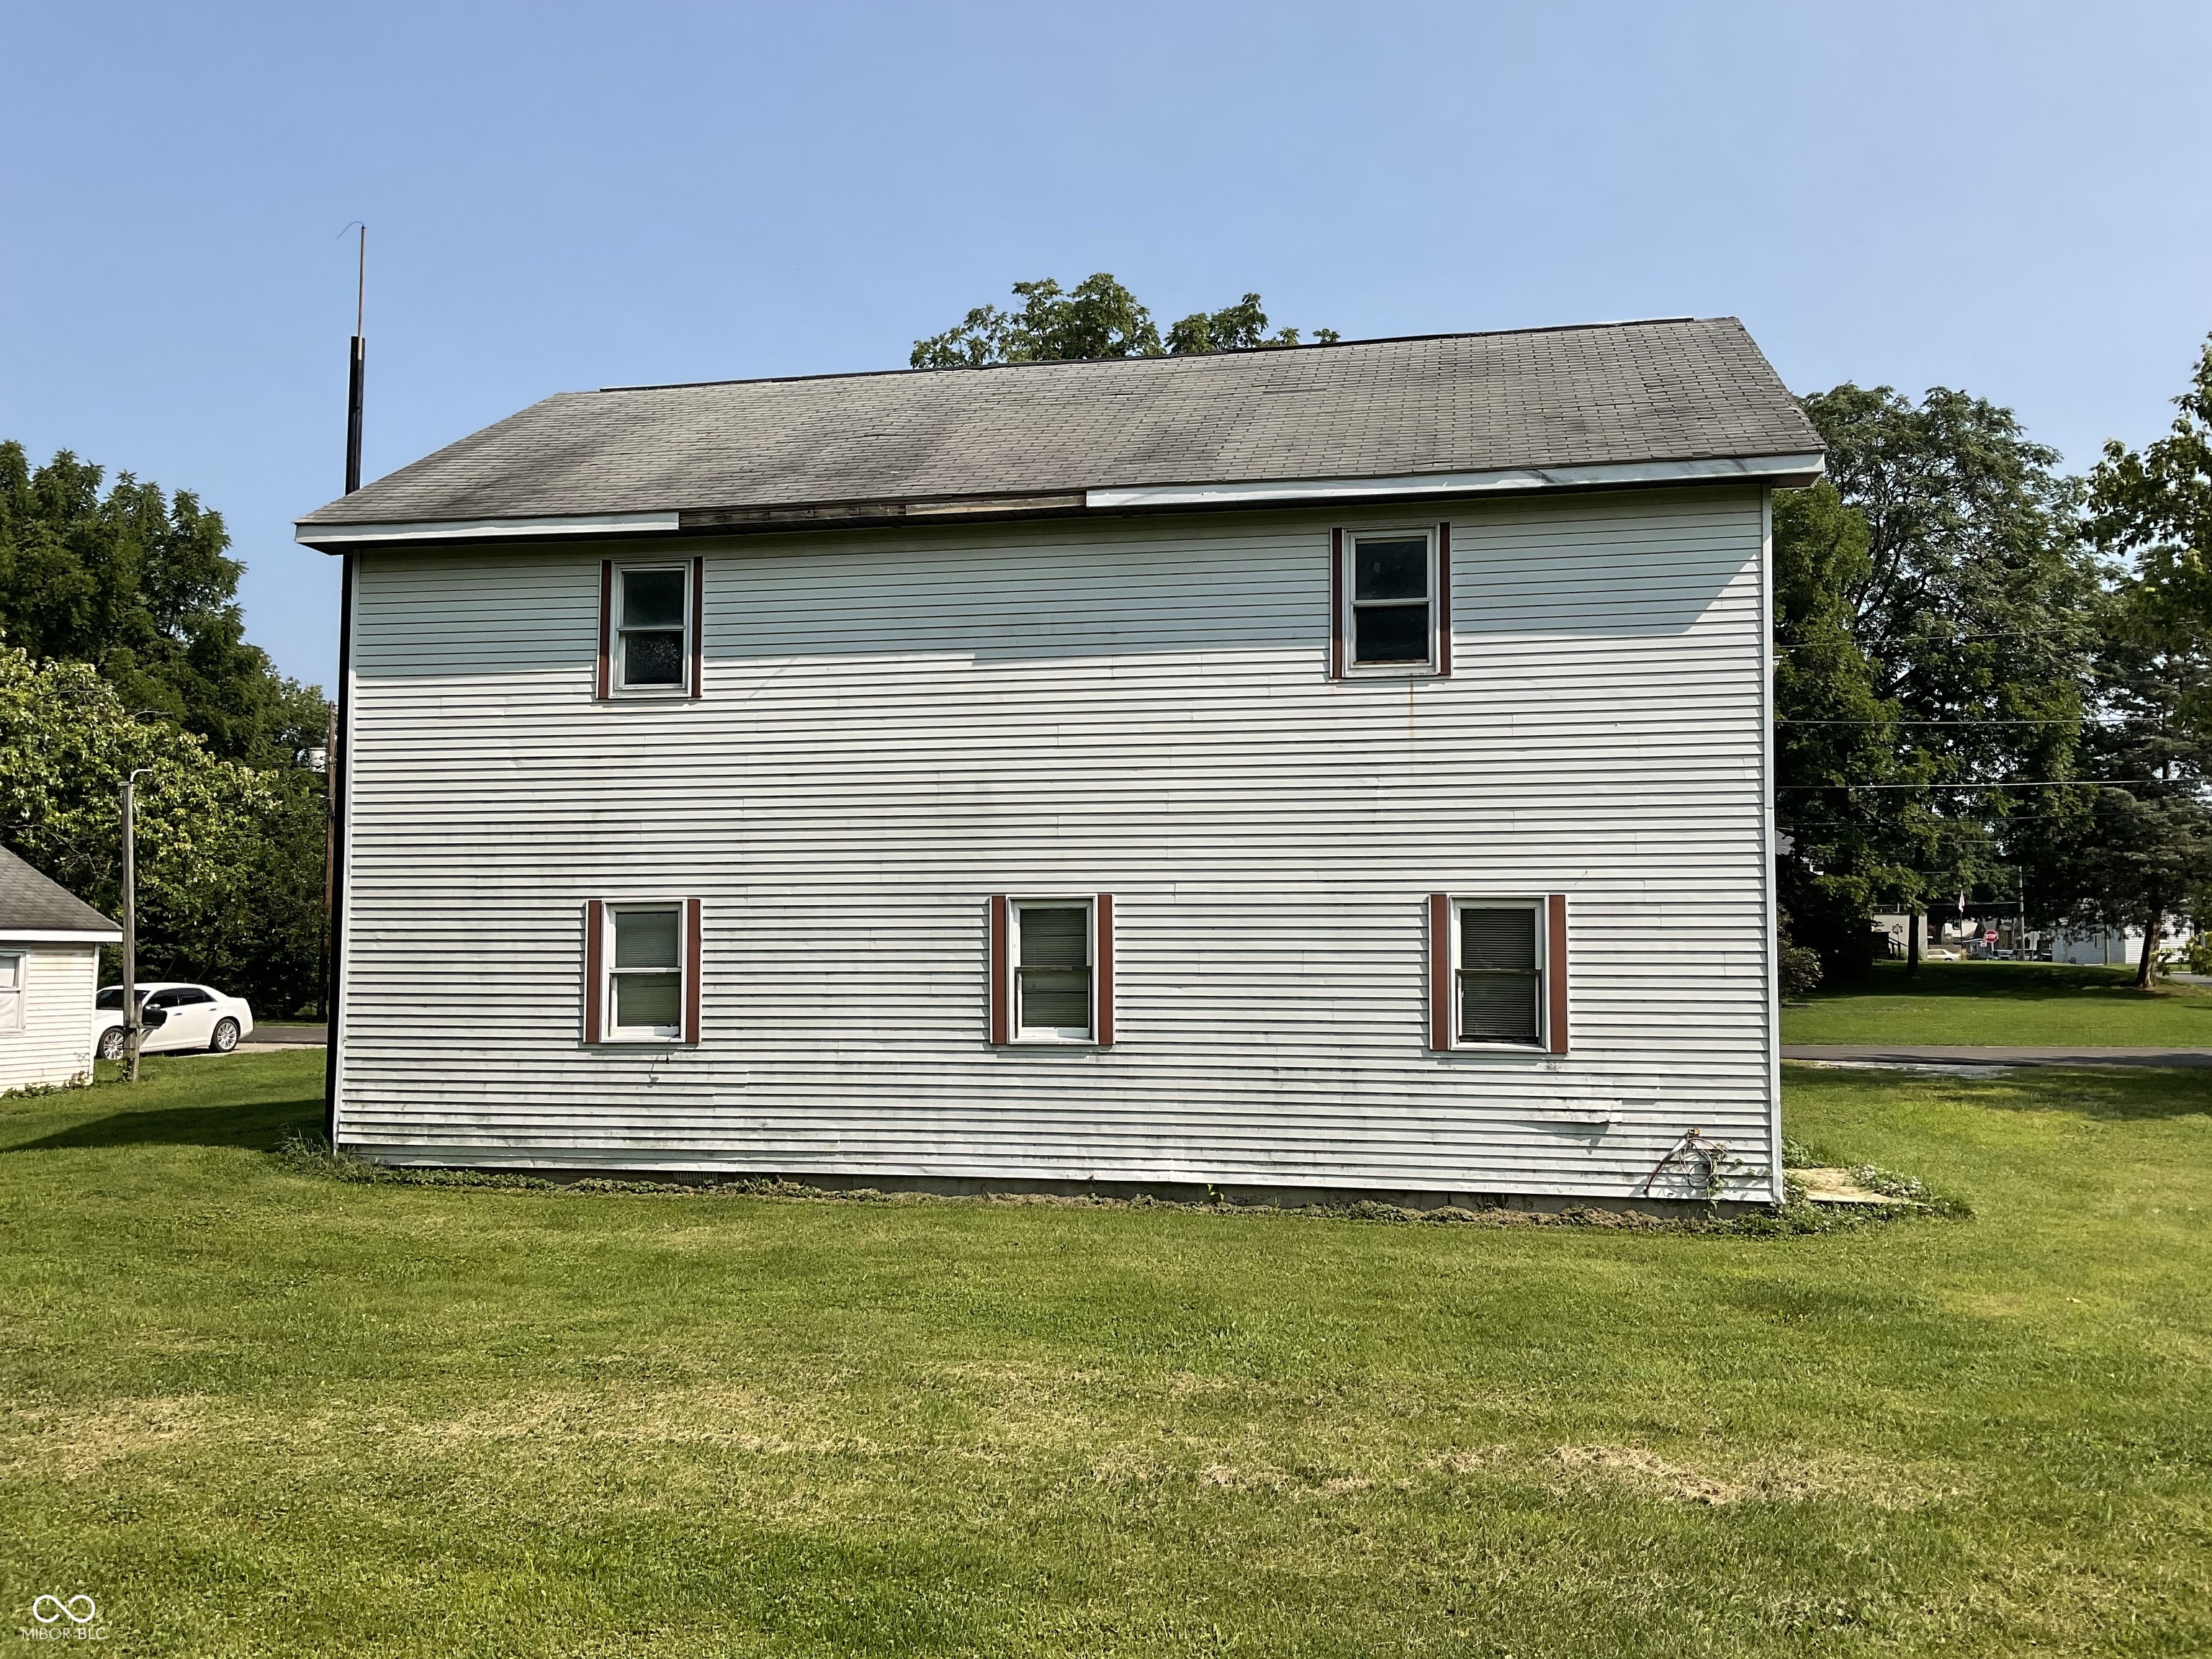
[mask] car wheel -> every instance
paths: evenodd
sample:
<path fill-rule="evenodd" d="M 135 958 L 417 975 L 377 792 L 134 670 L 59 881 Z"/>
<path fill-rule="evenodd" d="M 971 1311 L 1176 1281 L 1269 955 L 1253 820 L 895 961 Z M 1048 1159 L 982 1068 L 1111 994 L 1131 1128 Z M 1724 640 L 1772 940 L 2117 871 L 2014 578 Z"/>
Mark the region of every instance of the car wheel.
<path fill-rule="evenodd" d="M 103 1031 L 99 1040 L 97 1052 L 99 1058 L 112 1060 L 122 1060 L 125 1053 L 125 1032 L 121 1027 L 110 1026 Z"/>
<path fill-rule="evenodd" d="M 235 1019 L 227 1017 L 219 1021 L 215 1027 L 209 1045 L 210 1053 L 228 1054 L 236 1048 L 240 1040 L 240 1026 Z"/>

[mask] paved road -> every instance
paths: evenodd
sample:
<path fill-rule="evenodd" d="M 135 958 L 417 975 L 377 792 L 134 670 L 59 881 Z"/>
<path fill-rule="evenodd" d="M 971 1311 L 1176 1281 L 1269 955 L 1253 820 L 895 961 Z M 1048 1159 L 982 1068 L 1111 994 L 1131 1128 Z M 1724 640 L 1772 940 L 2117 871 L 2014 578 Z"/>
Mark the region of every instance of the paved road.
<path fill-rule="evenodd" d="M 1905 1065 L 1960 1065 L 2069 1066 L 2132 1066 L 2172 1068 L 2212 1068 L 2212 1049 L 2158 1048 L 1923 1046 L 1917 1045 L 1788 1045 L 1782 1049 L 1784 1059 L 1849 1064 Z"/>
<path fill-rule="evenodd" d="M 240 1047 L 274 1046 L 293 1047 L 321 1045 L 326 1042 L 326 1029 L 322 1024 L 258 1023 L 253 1031 L 241 1041 Z"/>

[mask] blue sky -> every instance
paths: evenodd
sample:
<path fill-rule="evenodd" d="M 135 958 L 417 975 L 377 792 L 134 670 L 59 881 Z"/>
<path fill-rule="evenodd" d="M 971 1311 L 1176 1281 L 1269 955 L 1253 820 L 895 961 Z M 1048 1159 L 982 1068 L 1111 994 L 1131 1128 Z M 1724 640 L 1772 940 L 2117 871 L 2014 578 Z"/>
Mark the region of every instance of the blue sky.
<path fill-rule="evenodd" d="M 556 390 L 613 384 L 879 368 L 1019 278 L 1114 270 L 1165 319 L 1259 289 L 1274 319 L 1359 337 L 1675 314 L 1741 315 L 1790 386 L 1953 384 L 2006 404 L 2081 466 L 2105 438 L 2154 436 L 2212 320 L 2211 6 L 1719 4 L 925 6 L 680 4 L 64 5 L 5 0 L 9 91 L 0 105 L 0 434 L 196 490 L 224 514 L 245 561 L 248 630 L 290 674 L 327 684 L 335 658 L 332 563 L 289 543 L 289 520 L 339 489 L 353 218 L 371 225 L 368 473 L 375 477 Z"/>

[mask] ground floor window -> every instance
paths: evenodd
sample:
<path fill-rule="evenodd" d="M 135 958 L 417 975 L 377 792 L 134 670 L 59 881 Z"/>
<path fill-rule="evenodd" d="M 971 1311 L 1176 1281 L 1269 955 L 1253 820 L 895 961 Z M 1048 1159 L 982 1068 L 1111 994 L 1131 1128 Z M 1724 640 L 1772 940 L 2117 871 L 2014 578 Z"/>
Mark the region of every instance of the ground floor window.
<path fill-rule="evenodd" d="M 1483 897 L 1435 894 L 1429 900 L 1430 1003 L 1431 1047 L 1436 1049 L 1490 1048 L 1566 1051 L 1566 898 L 1560 894 L 1527 897 Z"/>
<path fill-rule="evenodd" d="M 1054 1043 L 1109 1046 L 1113 1041 L 1113 900 L 1109 894 L 1063 896 L 995 896 L 991 902 L 991 982 L 990 1040 L 994 1043 Z"/>
<path fill-rule="evenodd" d="M 701 993 L 701 905 L 697 899 L 591 901 L 586 906 L 586 1042 L 696 1042 Z"/>
<path fill-rule="evenodd" d="M 15 1031 L 22 1030 L 27 957 L 20 952 L 0 952 L 0 1031 Z"/>

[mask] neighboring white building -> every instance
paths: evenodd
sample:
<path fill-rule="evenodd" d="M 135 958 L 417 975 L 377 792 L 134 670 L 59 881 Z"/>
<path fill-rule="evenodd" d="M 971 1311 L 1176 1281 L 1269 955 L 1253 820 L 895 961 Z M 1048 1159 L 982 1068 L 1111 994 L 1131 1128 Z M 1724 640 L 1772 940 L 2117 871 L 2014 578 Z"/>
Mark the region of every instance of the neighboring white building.
<path fill-rule="evenodd" d="M 2076 964 L 2141 965 L 2143 930 L 2136 926 L 2122 928 L 2073 932 L 2062 929 L 2053 935 L 2052 961 Z M 2159 950 L 2161 959 L 2172 959 L 2188 950 L 2193 939 L 2193 928 L 2185 922 L 2172 922 L 2162 929 Z"/>
<path fill-rule="evenodd" d="M 99 946 L 120 943 L 120 929 L 6 848 L 0 848 L 0 1092 L 27 1086 L 63 1085 L 89 1080 L 93 1068 L 93 1035 Z"/>
<path fill-rule="evenodd" d="M 1819 439 L 1739 324 L 1723 319 L 1379 342 L 1204 356 L 617 390 L 555 397 L 308 516 L 298 539 L 348 557 L 334 1138 L 358 1155 L 409 1164 L 792 1176 L 810 1181 L 1065 1183 L 1624 1199 L 1688 1190 L 1655 1169 L 1693 1127 L 1731 1150 L 1741 1198 L 1778 1192 L 1778 1073 L 1771 801 L 1768 491 L 1820 475 Z"/>

